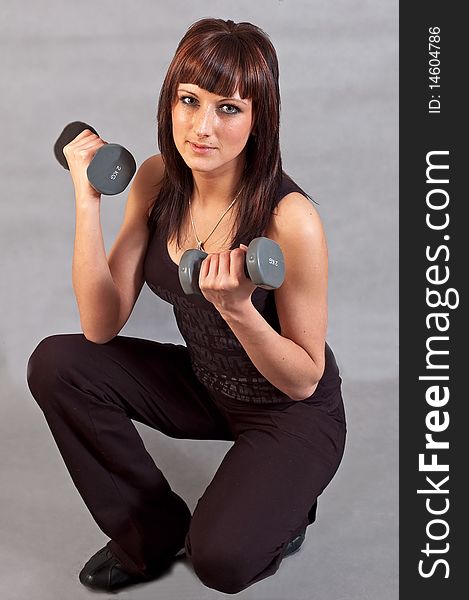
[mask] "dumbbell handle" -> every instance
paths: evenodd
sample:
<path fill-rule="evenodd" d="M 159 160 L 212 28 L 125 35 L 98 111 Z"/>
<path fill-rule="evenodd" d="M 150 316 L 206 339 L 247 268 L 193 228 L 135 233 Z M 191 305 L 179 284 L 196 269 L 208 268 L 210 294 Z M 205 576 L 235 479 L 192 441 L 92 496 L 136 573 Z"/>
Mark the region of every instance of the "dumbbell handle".
<path fill-rule="evenodd" d="M 185 294 L 193 294 L 194 292 L 193 285 L 189 282 L 198 282 L 202 262 L 209 254 L 200 250 L 191 249 L 184 252 L 180 260 L 179 271 L 181 285 Z M 244 264 L 244 272 L 247 278 L 250 277 L 246 261 Z M 200 290 L 197 284 L 195 293 L 200 294 Z M 194 257 L 194 253 L 197 253 L 195 260 Z"/>
<path fill-rule="evenodd" d="M 256 238 L 249 244 L 244 265 L 244 272 L 251 281 L 258 286 L 269 290 L 276 289 L 282 285 L 285 271 L 283 253 L 276 242 L 265 237 Z M 201 263 L 209 255 L 201 250 L 192 249 L 184 252 L 180 260 L 179 269 L 179 277 L 181 286 L 186 294 L 201 294 L 198 284 Z"/>

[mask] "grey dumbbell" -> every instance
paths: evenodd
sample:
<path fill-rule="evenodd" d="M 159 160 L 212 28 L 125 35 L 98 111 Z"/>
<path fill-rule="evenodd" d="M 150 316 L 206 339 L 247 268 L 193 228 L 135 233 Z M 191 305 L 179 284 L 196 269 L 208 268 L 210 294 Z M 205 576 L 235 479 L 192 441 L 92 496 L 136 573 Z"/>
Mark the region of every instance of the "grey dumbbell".
<path fill-rule="evenodd" d="M 251 241 L 247 249 L 245 265 L 245 274 L 253 283 L 267 290 L 276 289 L 282 285 L 285 275 L 284 257 L 280 246 L 274 241 L 265 237 L 258 237 Z M 195 248 L 184 252 L 179 263 L 179 278 L 183 291 L 188 295 L 201 293 L 199 286 L 199 276 L 201 264 L 208 254 Z"/>
<path fill-rule="evenodd" d="M 120 193 L 126 188 L 136 171 L 136 163 L 131 153 L 121 145 L 110 143 L 99 148 L 87 168 L 87 176 L 90 183 L 97 192 L 106 195 L 115 195 Z M 66 126 L 55 143 L 54 148 L 54 154 L 58 161 L 65 169 L 69 168 L 63 152 L 64 147 L 83 131 L 87 129 L 99 136 L 93 127 L 82 122 L 72 122 Z"/>

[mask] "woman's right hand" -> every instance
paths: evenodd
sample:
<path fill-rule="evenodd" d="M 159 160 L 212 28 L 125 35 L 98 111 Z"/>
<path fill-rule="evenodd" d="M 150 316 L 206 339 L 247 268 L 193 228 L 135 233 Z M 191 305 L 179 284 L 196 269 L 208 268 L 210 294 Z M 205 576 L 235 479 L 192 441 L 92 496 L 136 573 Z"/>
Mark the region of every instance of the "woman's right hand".
<path fill-rule="evenodd" d="M 101 195 L 91 185 L 88 180 L 87 173 L 87 169 L 91 161 L 97 152 L 106 142 L 88 129 L 85 129 L 68 144 L 64 146 L 63 151 L 67 161 L 74 186 L 77 201 L 93 199 L 99 200 Z"/>

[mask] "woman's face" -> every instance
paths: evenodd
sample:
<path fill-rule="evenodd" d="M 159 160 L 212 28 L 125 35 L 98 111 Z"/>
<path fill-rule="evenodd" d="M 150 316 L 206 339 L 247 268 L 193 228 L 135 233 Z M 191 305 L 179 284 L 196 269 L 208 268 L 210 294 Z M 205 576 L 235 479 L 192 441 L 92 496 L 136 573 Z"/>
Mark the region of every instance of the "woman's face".
<path fill-rule="evenodd" d="M 172 110 L 172 127 L 175 144 L 187 166 L 194 171 L 219 174 L 238 169 L 244 162 L 244 149 L 252 129 L 252 102 L 248 99 L 241 99 L 237 90 L 233 97 L 225 98 L 209 92 L 194 84 L 180 83 L 177 90 L 177 99 Z"/>

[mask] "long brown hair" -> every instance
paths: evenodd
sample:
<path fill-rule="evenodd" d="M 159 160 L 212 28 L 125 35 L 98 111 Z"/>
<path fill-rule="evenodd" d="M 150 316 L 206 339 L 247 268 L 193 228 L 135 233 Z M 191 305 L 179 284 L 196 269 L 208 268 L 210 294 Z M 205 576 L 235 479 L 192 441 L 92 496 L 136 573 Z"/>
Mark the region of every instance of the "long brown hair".
<path fill-rule="evenodd" d="M 279 142 L 280 103 L 278 62 L 275 50 L 267 34 L 255 25 L 246 22 L 236 23 L 220 19 L 206 18 L 193 23 L 180 42 L 168 70 L 160 92 L 157 117 L 158 123 L 158 144 L 165 166 L 165 173 L 161 188 L 150 215 L 148 223 L 152 231 L 156 226 L 163 239 L 175 239 L 181 245 L 181 227 L 188 208 L 188 200 L 193 190 L 192 172 L 183 160 L 175 145 L 172 130 L 172 109 L 177 97 L 177 88 L 180 83 L 192 83 L 214 94 L 230 97 L 238 90 L 241 97 L 252 99 L 254 130 L 246 145 L 246 167 L 239 183 L 234 241 L 233 246 L 245 243 L 262 234 L 269 222 L 275 201 L 275 193 L 282 180 L 282 166 Z"/>

